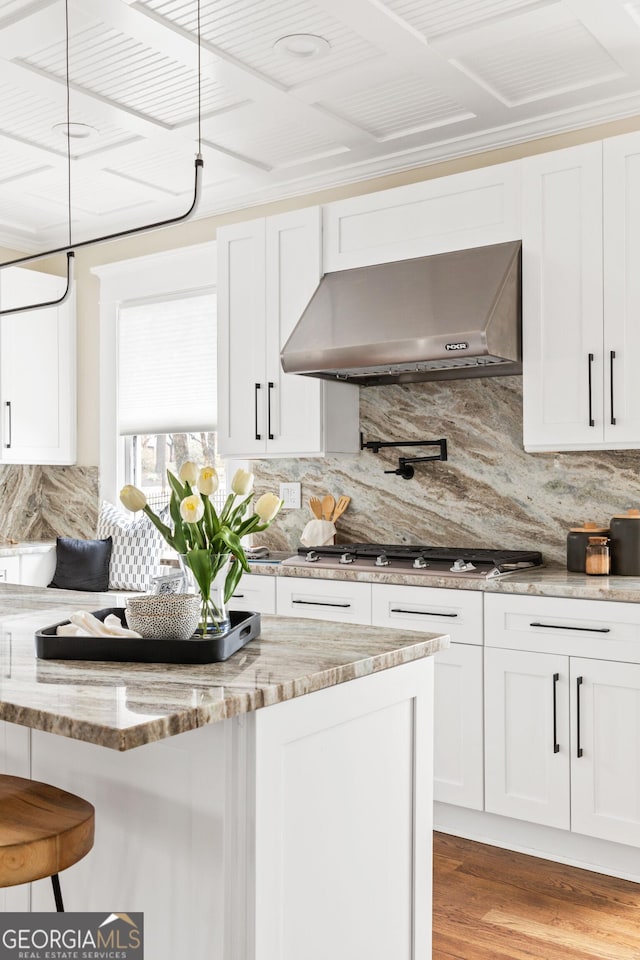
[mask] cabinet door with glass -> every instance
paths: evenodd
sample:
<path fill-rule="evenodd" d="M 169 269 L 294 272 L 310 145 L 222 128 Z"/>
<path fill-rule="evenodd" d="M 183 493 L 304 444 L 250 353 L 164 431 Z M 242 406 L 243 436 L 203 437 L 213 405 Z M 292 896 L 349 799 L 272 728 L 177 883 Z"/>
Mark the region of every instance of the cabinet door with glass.
<path fill-rule="evenodd" d="M 21 312 L 4 316 L 0 325 L 0 390 L 2 413 L 2 463 L 72 464 L 76 458 L 76 360 L 74 299 L 70 298 L 61 306 Z M 47 301 L 61 296 L 65 286 L 64 278 L 19 268 L 8 268 L 0 274 L 0 304 L 6 308 Z"/>

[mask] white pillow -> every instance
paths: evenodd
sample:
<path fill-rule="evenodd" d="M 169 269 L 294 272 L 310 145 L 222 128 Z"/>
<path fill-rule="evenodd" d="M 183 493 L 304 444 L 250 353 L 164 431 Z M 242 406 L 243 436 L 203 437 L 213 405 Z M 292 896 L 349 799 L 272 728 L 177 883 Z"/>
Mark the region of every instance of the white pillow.
<path fill-rule="evenodd" d="M 112 537 L 113 544 L 109 568 L 109 589 L 146 591 L 150 588 L 151 578 L 159 574 L 161 552 L 165 541 L 157 529 L 144 513 L 135 520 L 108 502 L 102 502 L 98 521 L 97 536 L 101 539 Z"/>

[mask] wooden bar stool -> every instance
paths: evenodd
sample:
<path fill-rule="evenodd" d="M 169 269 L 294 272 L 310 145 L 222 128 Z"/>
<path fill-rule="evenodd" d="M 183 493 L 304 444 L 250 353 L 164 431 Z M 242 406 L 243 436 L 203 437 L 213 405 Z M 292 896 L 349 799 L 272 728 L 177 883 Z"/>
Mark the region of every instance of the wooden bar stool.
<path fill-rule="evenodd" d="M 81 859 L 91 850 L 94 840 L 94 807 L 80 797 L 44 783 L 7 775 L 0 775 L 0 887 L 14 886 L 51 876 L 57 912 L 64 911 L 58 873 Z"/>

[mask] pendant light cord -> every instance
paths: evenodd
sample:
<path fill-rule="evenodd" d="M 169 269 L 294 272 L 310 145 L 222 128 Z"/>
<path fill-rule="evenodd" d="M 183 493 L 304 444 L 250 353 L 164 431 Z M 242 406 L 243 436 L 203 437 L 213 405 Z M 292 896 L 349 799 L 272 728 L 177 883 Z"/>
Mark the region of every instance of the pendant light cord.
<path fill-rule="evenodd" d="M 68 230 L 68 243 L 71 248 L 72 244 L 71 183 L 71 158 L 70 143 L 71 139 L 70 126 L 70 90 L 69 67 L 69 13 L 68 0 L 65 0 L 65 32 L 66 42 L 65 46 L 66 50 L 66 115 L 67 123 L 66 127 L 67 147 L 67 170 Z"/>
<path fill-rule="evenodd" d="M 197 0 L 197 55 L 198 65 L 197 67 L 198 77 L 198 156 L 201 156 L 201 0 Z"/>

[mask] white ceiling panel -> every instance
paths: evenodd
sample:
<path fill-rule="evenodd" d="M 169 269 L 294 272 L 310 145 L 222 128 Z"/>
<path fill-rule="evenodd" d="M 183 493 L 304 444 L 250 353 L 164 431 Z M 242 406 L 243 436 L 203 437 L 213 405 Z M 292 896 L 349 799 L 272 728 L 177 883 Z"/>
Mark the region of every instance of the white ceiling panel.
<path fill-rule="evenodd" d="M 522 34 L 509 36 L 492 43 L 479 43 L 457 59 L 457 63 L 471 76 L 487 87 L 508 106 L 529 103 L 569 91 L 598 85 L 624 76 L 624 72 L 616 61 L 578 20 L 535 31 L 527 31 L 527 19 L 522 17 Z"/>
<path fill-rule="evenodd" d="M 195 50 L 193 67 L 189 68 L 165 55 L 101 23 L 96 23 L 76 31 L 71 40 L 69 53 L 70 73 L 73 84 L 169 126 L 183 123 L 197 115 L 197 76 Z M 65 78 L 65 44 L 62 40 L 37 50 L 22 61 L 28 65 L 56 78 Z M 204 114 L 228 108 L 240 100 L 216 82 L 202 77 L 202 110 Z"/>
<path fill-rule="evenodd" d="M 311 129 L 304 129 L 297 123 L 282 122 L 268 125 L 262 129 L 258 128 L 230 130 L 216 141 L 221 147 L 275 168 L 295 165 L 321 157 L 337 156 L 347 150 L 342 145 L 329 141 Z"/>
<path fill-rule="evenodd" d="M 201 34 L 205 42 L 231 55 L 241 63 L 289 88 L 379 56 L 381 51 L 315 4 L 301 0 L 284 3 L 280 0 L 219 0 L 205 5 L 201 17 Z M 299 33 L 321 36 L 331 44 L 330 56 L 317 59 L 290 60 L 272 48 L 279 38 Z M 183 0 L 141 0 L 136 6 L 143 6 L 192 33 L 196 33 L 196 3 Z"/>
<path fill-rule="evenodd" d="M 323 107 L 365 129 L 380 140 L 387 140 L 454 123 L 475 116 L 459 103 L 440 91 L 433 88 L 422 79 L 415 77 L 401 77 L 394 80 L 386 80 L 383 84 L 370 86 L 365 89 L 322 103 Z"/>
<path fill-rule="evenodd" d="M 559 0 L 454 0 L 383 0 L 385 6 L 426 37 L 431 38 L 497 20 L 524 10 L 536 8 Z"/>
<path fill-rule="evenodd" d="M 3 84 L 0 102 L 0 130 L 21 140 L 29 142 L 61 155 L 66 155 L 67 143 L 65 134 L 66 126 L 66 108 L 34 93 L 11 84 Z M 92 126 L 96 120 L 85 111 L 72 107 L 71 112 L 72 121 L 84 124 L 91 128 L 91 134 L 85 139 L 71 139 L 71 155 L 78 156 L 131 140 L 131 133 L 122 127 L 100 121 L 99 129 Z M 62 129 L 55 127 L 62 124 Z"/>
<path fill-rule="evenodd" d="M 203 189 L 197 217 L 304 193 L 617 118 L 640 114 L 640 0 L 201 0 Z M 71 119 L 96 130 L 88 139 L 72 141 L 72 197 L 74 232 L 78 239 L 178 215 L 187 206 L 193 190 L 193 160 L 198 141 L 196 0 L 69 0 Z M 64 0 L 0 0 L 0 245 L 42 250 L 64 241 L 67 197 L 66 141 L 53 127 L 66 121 Z M 273 48 L 279 38 L 299 33 L 320 36 L 327 42 L 324 57 L 286 57 Z"/>

